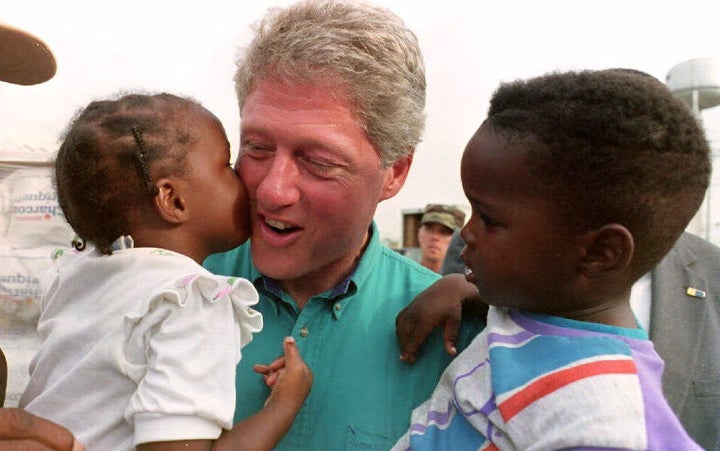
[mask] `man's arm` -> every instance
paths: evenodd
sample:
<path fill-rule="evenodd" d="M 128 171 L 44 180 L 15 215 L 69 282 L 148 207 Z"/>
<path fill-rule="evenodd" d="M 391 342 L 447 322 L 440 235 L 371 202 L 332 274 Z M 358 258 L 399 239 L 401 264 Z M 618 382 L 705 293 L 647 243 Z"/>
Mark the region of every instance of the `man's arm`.
<path fill-rule="evenodd" d="M 458 274 L 449 274 L 440 279 L 415 297 L 396 317 L 396 333 L 401 349 L 400 359 L 409 363 L 414 363 L 422 345 L 430 333 L 437 327 L 442 327 L 445 347 L 447 353 L 454 356 L 457 352 L 456 345 L 462 318 L 484 318 L 487 314 L 488 306 L 480 300 L 477 294 L 477 288 L 465 280 L 465 276 Z"/>

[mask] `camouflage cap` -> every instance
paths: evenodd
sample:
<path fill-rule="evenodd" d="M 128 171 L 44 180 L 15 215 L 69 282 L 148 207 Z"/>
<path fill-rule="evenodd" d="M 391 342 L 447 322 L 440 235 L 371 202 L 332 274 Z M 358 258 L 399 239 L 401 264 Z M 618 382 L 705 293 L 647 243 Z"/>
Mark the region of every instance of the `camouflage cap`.
<path fill-rule="evenodd" d="M 465 217 L 465 213 L 460 209 L 451 205 L 435 204 L 428 204 L 425 209 L 421 220 L 421 224 L 432 223 L 437 223 L 447 227 L 448 228 L 453 231 L 460 229 L 464 225 Z"/>

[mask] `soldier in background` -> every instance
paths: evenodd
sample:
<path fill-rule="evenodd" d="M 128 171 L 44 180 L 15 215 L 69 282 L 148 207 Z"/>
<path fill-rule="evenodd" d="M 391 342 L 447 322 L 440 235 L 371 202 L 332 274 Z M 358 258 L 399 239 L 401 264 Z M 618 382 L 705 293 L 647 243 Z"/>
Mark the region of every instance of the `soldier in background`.
<path fill-rule="evenodd" d="M 458 230 L 464 225 L 465 215 L 463 211 L 456 207 L 448 205 L 434 204 L 430 204 L 425 207 L 424 213 L 421 219 L 421 225 L 418 231 L 418 240 L 421 252 L 420 264 L 435 272 L 440 273 L 453 233 Z"/>

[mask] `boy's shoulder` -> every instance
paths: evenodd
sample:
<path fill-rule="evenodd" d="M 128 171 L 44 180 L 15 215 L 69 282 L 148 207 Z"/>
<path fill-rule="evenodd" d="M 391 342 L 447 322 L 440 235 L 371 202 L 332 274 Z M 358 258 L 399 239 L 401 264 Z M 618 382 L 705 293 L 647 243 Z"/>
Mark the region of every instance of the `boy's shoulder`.
<path fill-rule="evenodd" d="M 559 330 L 558 325 L 547 325 L 516 311 L 511 314 L 505 309 L 491 308 L 486 329 L 449 367 L 448 384 L 461 410 L 466 412 L 493 407 L 486 420 L 467 418 L 477 430 L 486 430 L 485 420 L 493 424 L 506 436 L 494 442 L 501 445 L 507 439 L 520 449 L 535 446 L 547 449 L 570 448 L 578 446 L 610 447 L 640 449 L 647 447 L 642 375 L 634 359 L 636 347 L 652 356 L 652 342 L 632 339 L 589 331 Z"/>

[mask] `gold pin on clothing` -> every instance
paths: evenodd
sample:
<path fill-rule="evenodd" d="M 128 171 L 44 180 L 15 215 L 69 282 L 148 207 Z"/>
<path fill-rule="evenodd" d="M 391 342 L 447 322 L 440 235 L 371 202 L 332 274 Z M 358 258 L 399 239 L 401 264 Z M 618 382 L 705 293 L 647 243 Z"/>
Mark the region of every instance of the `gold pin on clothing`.
<path fill-rule="evenodd" d="M 706 298 L 706 292 L 702 290 L 695 288 L 691 287 L 687 287 L 686 290 L 686 294 L 692 297 L 699 298 L 697 299 L 702 299 Z"/>

